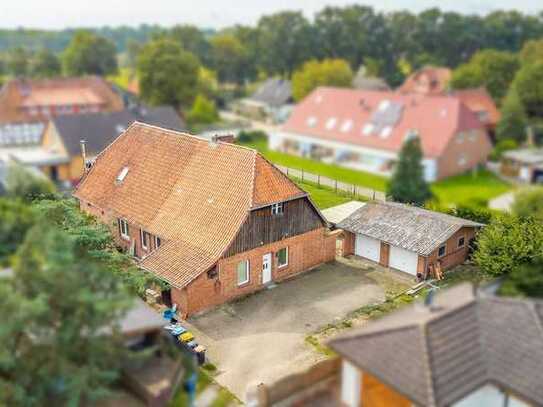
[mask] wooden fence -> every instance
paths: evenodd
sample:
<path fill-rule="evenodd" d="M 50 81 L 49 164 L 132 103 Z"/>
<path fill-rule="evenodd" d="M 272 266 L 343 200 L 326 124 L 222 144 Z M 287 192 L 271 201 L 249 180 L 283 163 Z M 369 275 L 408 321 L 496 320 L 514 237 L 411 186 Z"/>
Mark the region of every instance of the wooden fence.
<path fill-rule="evenodd" d="M 303 181 L 312 183 L 318 186 L 323 186 L 332 189 L 336 192 L 342 192 L 350 195 L 354 198 L 363 197 L 361 198 L 382 201 L 386 201 L 386 194 L 382 191 L 377 190 L 339 181 L 319 174 L 315 174 L 301 169 L 296 169 L 278 165 L 276 165 L 277 168 L 288 176 L 299 179 Z"/>

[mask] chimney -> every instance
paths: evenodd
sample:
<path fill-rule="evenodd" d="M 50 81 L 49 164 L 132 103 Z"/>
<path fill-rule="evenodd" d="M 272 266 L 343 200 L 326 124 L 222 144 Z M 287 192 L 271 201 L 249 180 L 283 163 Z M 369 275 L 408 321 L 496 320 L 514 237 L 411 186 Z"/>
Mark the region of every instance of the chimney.
<path fill-rule="evenodd" d="M 87 166 L 86 153 L 86 141 L 82 139 L 81 141 L 80 139 L 81 153 L 83 161 L 83 171 L 84 175 L 88 170 Z"/>

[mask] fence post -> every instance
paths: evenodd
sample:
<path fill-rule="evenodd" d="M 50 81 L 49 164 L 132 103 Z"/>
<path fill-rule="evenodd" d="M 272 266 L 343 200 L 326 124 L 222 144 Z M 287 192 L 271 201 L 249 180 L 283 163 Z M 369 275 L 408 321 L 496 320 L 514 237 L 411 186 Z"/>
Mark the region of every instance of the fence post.
<path fill-rule="evenodd" d="M 335 181 L 335 191 L 337 194 L 337 180 L 333 180 Z"/>
<path fill-rule="evenodd" d="M 317 175 L 318 179 L 318 186 L 320 186 L 320 174 Z"/>
<path fill-rule="evenodd" d="M 304 170 L 302 167 L 301 172 L 301 179 L 303 183 L 304 180 Z"/>
<path fill-rule="evenodd" d="M 375 202 L 375 190 L 371 190 L 373 191 L 373 199 Z"/>
<path fill-rule="evenodd" d="M 289 167 L 286 167 L 286 173 L 288 177 L 289 174 Z"/>

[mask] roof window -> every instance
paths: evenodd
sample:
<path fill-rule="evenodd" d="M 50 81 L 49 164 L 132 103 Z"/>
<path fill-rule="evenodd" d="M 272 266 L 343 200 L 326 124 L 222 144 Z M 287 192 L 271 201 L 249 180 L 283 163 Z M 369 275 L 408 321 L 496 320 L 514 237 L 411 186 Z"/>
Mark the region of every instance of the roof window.
<path fill-rule="evenodd" d="M 331 130 L 335 127 L 337 120 L 335 117 L 332 117 L 328 119 L 326 123 L 326 128 L 327 130 Z"/>
<path fill-rule="evenodd" d="M 390 126 L 384 126 L 380 132 L 380 137 L 384 139 L 389 137 L 392 131 L 392 127 Z"/>
<path fill-rule="evenodd" d="M 370 135 L 373 131 L 375 127 L 372 123 L 368 123 L 364 125 L 362 129 L 362 133 L 365 137 L 366 136 Z"/>
<path fill-rule="evenodd" d="M 123 167 L 119 174 L 118 175 L 116 179 L 117 184 L 118 183 L 122 183 L 123 182 L 125 178 L 128 173 L 129 169 L 129 167 Z"/>
<path fill-rule="evenodd" d="M 378 108 L 379 111 L 384 111 L 389 107 L 391 103 L 390 101 L 385 99 L 386 100 L 382 100 L 379 105 Z"/>
<path fill-rule="evenodd" d="M 307 126 L 312 127 L 314 127 L 315 126 L 317 122 L 317 118 L 315 116 L 311 116 L 307 118 L 306 122 Z"/>
<path fill-rule="evenodd" d="M 341 131 L 344 132 L 348 132 L 352 129 L 353 125 L 353 121 L 349 119 L 344 121 L 341 127 Z"/>

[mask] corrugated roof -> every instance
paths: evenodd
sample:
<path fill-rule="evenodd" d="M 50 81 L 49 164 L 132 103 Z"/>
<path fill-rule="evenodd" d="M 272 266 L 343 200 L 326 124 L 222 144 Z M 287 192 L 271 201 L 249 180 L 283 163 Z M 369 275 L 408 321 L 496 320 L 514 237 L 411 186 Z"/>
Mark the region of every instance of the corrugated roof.
<path fill-rule="evenodd" d="M 74 195 L 101 208 L 106 208 L 162 238 L 163 242 L 160 248 L 141 261 L 141 267 L 153 272 L 176 287 L 183 287 L 200 274 L 214 265 L 234 238 L 252 207 L 306 195 L 302 191 L 265 160 L 261 158 L 255 150 L 227 143 L 213 143 L 197 137 L 140 123 L 135 123 L 99 155 L 91 171 L 83 178 Z M 126 167 L 130 168 L 123 182 L 119 183 L 115 181 L 121 170 Z"/>
<path fill-rule="evenodd" d="M 541 379 L 543 375 L 543 302 L 539 301 L 482 296 L 474 296 L 472 285 L 464 284 L 438 294 L 431 308 L 416 304 L 375 321 L 366 327 L 348 334 L 331 342 L 331 347 L 351 362 L 383 381 L 419 405 L 434 406 L 449 406 L 485 384 L 494 383 L 537 405 L 543 404 L 543 390 Z"/>
<path fill-rule="evenodd" d="M 268 104 L 273 107 L 278 107 L 290 102 L 292 99 L 292 86 L 290 81 L 278 78 L 270 78 L 264 82 L 250 98 L 249 100 L 252 100 Z"/>
<path fill-rule="evenodd" d="M 359 233 L 420 254 L 425 256 L 429 254 L 461 228 L 466 226 L 479 227 L 484 225 L 472 221 L 408 205 L 391 202 L 370 202 L 353 213 L 337 225 L 337 227 L 354 233 Z"/>
<path fill-rule="evenodd" d="M 351 201 L 332 207 L 322 210 L 322 213 L 326 220 L 332 224 L 337 224 L 344 220 L 357 210 L 365 205 L 365 202 L 355 201 Z"/>
<path fill-rule="evenodd" d="M 364 91 L 339 88 L 319 87 L 295 107 L 291 116 L 283 126 L 282 131 L 299 134 L 326 140 L 397 152 L 401 149 L 408 134 L 414 131 L 419 135 L 424 155 L 428 157 L 439 157 L 456 133 L 460 131 L 473 130 L 484 130 L 484 126 L 473 112 L 468 109 L 459 99 L 451 96 L 430 96 L 392 92 Z M 401 105 L 401 111 L 395 113 L 394 123 L 385 132 L 381 131 L 384 127 L 372 122 L 374 115 L 380 116 L 393 107 L 397 110 Z M 368 128 L 369 123 L 374 129 Z"/>

